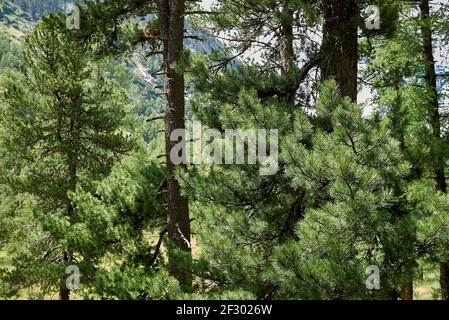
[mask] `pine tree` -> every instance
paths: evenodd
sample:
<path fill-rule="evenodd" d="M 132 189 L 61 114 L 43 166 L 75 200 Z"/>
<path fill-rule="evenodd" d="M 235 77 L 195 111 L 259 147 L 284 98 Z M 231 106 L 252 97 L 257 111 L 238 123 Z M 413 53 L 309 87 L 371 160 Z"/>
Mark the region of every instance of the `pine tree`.
<path fill-rule="evenodd" d="M 114 82 L 108 79 L 101 69 L 101 64 L 93 65 L 88 58 L 89 45 L 80 45 L 69 30 L 65 29 L 65 17 L 60 15 L 44 19 L 25 40 L 20 72 L 10 72 L 3 78 L 2 119 L 1 151 L 3 160 L 2 181 L 18 195 L 29 195 L 29 200 L 25 197 L 22 204 L 27 209 L 23 216 L 18 209 L 18 219 L 25 219 L 26 224 L 20 228 L 27 236 L 17 238 L 18 234 L 11 229 L 11 249 L 16 248 L 18 242 L 24 244 L 23 250 L 10 250 L 15 268 L 6 273 L 14 293 L 19 289 L 39 285 L 43 292 L 60 285 L 60 299 L 69 299 L 70 291 L 66 285 L 65 267 L 80 260 L 73 248 L 78 236 L 74 227 L 80 217 L 70 195 L 78 185 L 90 190 L 94 181 L 107 175 L 113 163 L 130 149 L 129 143 L 121 128 L 125 118 L 126 95 L 115 88 Z"/>
<path fill-rule="evenodd" d="M 8 252 L 1 261 L 0 296 L 22 296 L 27 289 L 31 298 L 45 298 L 58 290 L 61 300 L 77 296 L 88 299 L 413 299 L 418 293 L 414 287 L 422 267 L 440 265 L 441 297 L 448 299 L 449 196 L 446 191 L 447 131 L 446 101 L 447 71 L 436 55 L 436 48 L 446 48 L 449 38 L 448 5 L 429 1 L 375 0 L 216 0 L 208 12 L 195 0 L 80 0 L 81 29 L 68 31 L 63 13 L 45 16 L 24 39 L 0 36 L 0 249 Z M 214 142 L 227 142 L 227 129 L 278 129 L 277 139 L 264 147 L 277 154 L 251 162 L 247 152 L 255 146 L 242 136 L 231 142 L 234 148 L 242 137 L 246 164 L 188 164 L 187 153 L 174 160 L 172 150 L 196 151 L 197 136 L 186 142 L 187 119 L 200 120 L 204 129 L 216 128 Z M 12 0 L 0 5 L 0 14 L 13 27 L 25 29 L 13 16 L 35 20 L 48 10 L 62 10 L 62 0 L 48 2 Z M 81 289 L 73 292 L 65 272 L 76 267 L 81 271 Z M 380 10 L 379 28 L 370 26 L 367 9 L 374 5 Z M 368 102 L 357 103 L 360 89 L 372 91 Z M 260 174 L 270 160 L 278 165 L 271 175 Z M 225 145 L 220 155 L 226 160 L 229 145 Z"/>
<path fill-rule="evenodd" d="M 319 64 L 319 57 L 296 18 L 305 19 L 304 29 L 314 28 L 316 19 L 310 6 L 301 1 L 264 1 L 263 6 L 257 1 L 220 1 L 211 15 L 195 24 L 212 25 L 203 31 L 228 40 L 232 43 L 233 52 L 213 52 L 205 61 L 201 60 L 190 70 L 197 90 L 201 93 L 192 104 L 194 116 L 209 127 L 220 129 L 224 135 L 225 128 L 242 128 L 279 129 L 280 137 L 290 130 L 293 120 L 292 112 L 297 108 L 298 100 L 306 101 L 310 96 L 303 85 L 312 69 Z M 303 214 L 302 200 L 304 196 L 303 191 L 291 189 L 282 174 L 265 177 L 259 176 L 258 166 L 241 166 L 227 165 L 222 168 L 207 169 L 192 173 L 189 189 L 195 190 L 192 196 L 201 207 L 195 213 L 200 243 L 206 264 L 210 269 L 202 265 L 197 272 L 205 281 L 213 280 L 217 291 L 239 290 L 267 300 L 274 296 L 277 290 L 272 279 L 266 278 L 263 272 L 268 268 L 274 245 L 294 237 L 293 227 Z M 254 63 L 249 59 L 235 65 L 233 60 L 246 54 L 252 46 L 261 48 L 261 63 Z M 294 43 L 294 37 L 304 37 L 304 50 L 309 54 L 303 68 L 298 68 L 299 50 Z M 230 243 L 229 238 L 234 238 L 236 243 Z M 238 31 L 230 34 L 229 29 Z"/>
<path fill-rule="evenodd" d="M 356 193 L 365 194 L 374 189 L 379 200 L 394 204 L 373 206 L 373 212 L 388 214 L 394 233 L 389 236 L 376 234 L 381 226 L 373 226 L 371 237 L 380 237 L 391 254 L 390 260 L 384 264 L 391 274 L 382 293 L 388 297 L 400 281 L 398 265 L 408 252 L 405 248 L 395 255 L 395 242 L 405 244 L 413 227 L 413 223 L 407 223 L 395 216 L 399 195 L 388 195 L 396 182 L 404 179 L 407 166 L 400 157 L 387 161 L 362 152 L 367 150 L 386 153 L 395 149 L 395 141 L 389 137 L 384 121 L 375 118 L 369 121 L 362 119 L 360 107 L 353 105 L 357 95 L 357 27 L 362 23 L 354 2 L 340 1 L 332 4 L 311 7 L 296 1 L 288 10 L 295 17 L 310 16 L 310 25 L 295 30 L 295 39 L 307 36 L 307 27 L 318 28 L 313 13 L 327 15 L 323 27 L 325 35 L 318 57 L 313 53 L 314 43 L 306 43 L 301 49 L 313 55 L 301 70 L 293 65 L 289 73 L 270 57 L 282 57 L 282 44 L 272 49 L 268 44 L 261 59 L 256 63 L 244 60 L 243 65 L 231 66 L 216 75 L 201 63 L 194 69 L 196 88 L 202 93 L 194 105 L 195 116 L 212 128 L 279 128 L 281 140 L 280 171 L 273 177 L 257 177 L 256 167 L 230 167 L 194 172 L 190 186 L 198 186 L 194 198 L 200 204 L 201 218 L 200 229 L 204 234 L 200 242 L 205 253 L 205 269 L 201 269 L 201 276 L 208 280 L 215 275 L 216 290 L 226 291 L 233 287 L 252 293 L 258 298 L 292 297 L 297 287 L 290 291 L 286 290 L 292 279 L 275 283 L 274 279 L 285 278 L 280 268 L 272 266 L 274 252 L 279 248 L 297 246 L 302 248 L 302 225 L 309 225 L 308 214 L 328 210 L 340 198 L 332 193 L 334 188 L 354 183 L 355 206 L 363 205 L 363 198 L 356 199 Z M 265 12 L 247 4 L 245 15 L 236 14 L 236 1 L 222 1 L 211 19 L 217 26 L 214 32 L 237 28 L 239 32 L 232 34 L 232 41 L 243 43 L 238 56 L 247 49 L 244 44 L 259 43 L 257 30 L 283 30 L 283 22 L 295 23 L 288 14 L 285 22 L 274 15 L 264 19 L 262 15 L 275 8 L 281 8 L 280 16 L 285 17 L 282 3 L 268 2 L 273 6 Z M 304 89 L 299 86 L 318 62 L 321 68 L 321 80 L 334 80 L 323 87 L 322 97 L 315 103 L 314 98 L 303 101 Z M 327 298 L 337 298 L 339 294 L 354 297 L 367 294 L 362 282 L 347 282 L 348 288 L 328 288 L 342 292 L 325 293 Z M 343 170 L 332 167 L 348 176 L 335 177 L 335 172 L 320 167 L 327 163 L 327 153 L 331 153 L 335 161 L 354 161 L 355 165 L 349 165 Z M 357 182 L 350 180 L 365 170 L 379 177 L 376 187 L 370 185 L 370 178 L 366 177 Z M 327 238 L 315 234 L 317 246 L 332 253 L 333 247 L 328 248 Z M 361 207 L 345 208 L 339 216 L 351 215 L 351 210 L 364 221 Z M 274 32 L 273 43 L 285 43 L 284 32 Z M 362 266 L 369 260 L 360 260 L 358 266 L 351 270 L 361 276 L 365 275 Z M 304 298 L 320 288 L 308 286 Z M 334 63 L 334 55 L 344 60 L 342 64 Z M 348 232 L 355 232 L 359 226 L 348 226 Z M 333 224 L 329 222 L 330 234 L 335 231 Z M 350 137 L 341 138 L 345 128 Z M 270 29 L 277 21 L 281 27 Z M 294 151 L 297 144 L 305 150 Z M 332 279 L 329 274 L 321 274 L 323 278 Z M 311 172 L 303 172 L 303 164 Z M 338 130 L 333 128 L 333 123 L 339 124 Z M 230 54 L 221 59 L 227 62 Z M 297 59 L 293 51 L 292 62 Z M 338 278 L 343 284 L 347 279 Z M 209 209 L 212 200 L 215 207 Z"/>
<path fill-rule="evenodd" d="M 191 237 L 188 201 L 182 193 L 176 175 L 177 169 L 184 167 L 174 163 L 170 156 L 171 151 L 176 142 L 171 139 L 173 133 L 185 128 L 184 120 L 185 114 L 185 86 L 181 60 L 184 54 L 184 25 L 186 10 L 186 2 L 182 0 L 171 0 L 149 1 L 137 0 L 133 1 L 117 1 L 113 3 L 98 3 L 94 1 L 86 1 L 82 7 L 82 15 L 88 18 L 79 34 L 80 40 L 87 41 L 92 41 L 99 44 L 101 54 L 120 54 L 127 50 L 132 50 L 137 45 L 146 43 L 150 54 L 162 53 L 164 76 L 164 93 L 166 101 L 165 116 L 165 124 L 166 164 L 167 174 L 162 184 L 168 195 L 167 219 L 168 235 L 172 244 L 170 248 L 170 266 L 171 274 L 176 277 L 188 292 L 191 287 Z M 144 29 L 137 27 L 135 23 L 129 21 L 134 18 L 147 16 L 149 14 L 155 14 L 156 18 L 148 22 Z M 180 141 L 185 141 L 184 137 L 179 137 Z"/>
<path fill-rule="evenodd" d="M 428 0 L 420 0 L 421 21 L 422 45 L 425 68 L 425 83 L 427 90 L 427 97 L 426 110 L 428 115 L 429 123 L 432 129 L 432 138 L 431 151 L 433 158 L 431 163 L 432 169 L 434 189 L 438 192 L 447 193 L 447 185 L 445 171 L 445 162 L 442 144 L 441 121 L 439 100 L 437 86 L 437 79 L 435 67 L 435 59 L 433 53 L 434 48 L 433 43 L 432 25 L 430 19 L 430 6 Z M 449 262 L 443 261 L 440 265 L 440 277 L 441 295 L 444 300 L 449 300 Z"/>

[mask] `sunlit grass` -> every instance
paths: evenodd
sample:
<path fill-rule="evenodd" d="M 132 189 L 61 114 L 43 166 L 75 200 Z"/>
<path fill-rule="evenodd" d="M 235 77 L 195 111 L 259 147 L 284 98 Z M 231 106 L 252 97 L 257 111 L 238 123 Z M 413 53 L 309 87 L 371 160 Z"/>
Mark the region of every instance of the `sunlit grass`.
<path fill-rule="evenodd" d="M 439 299 L 440 294 L 439 281 L 439 273 L 437 264 L 425 264 L 423 267 L 423 275 L 422 279 L 416 281 L 414 285 L 414 300 L 435 300 Z"/>

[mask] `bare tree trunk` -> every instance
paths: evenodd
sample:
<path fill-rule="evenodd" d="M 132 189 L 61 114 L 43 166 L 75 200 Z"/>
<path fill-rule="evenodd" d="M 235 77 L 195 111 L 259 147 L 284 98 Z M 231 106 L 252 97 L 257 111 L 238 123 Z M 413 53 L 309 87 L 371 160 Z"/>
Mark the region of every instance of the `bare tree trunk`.
<path fill-rule="evenodd" d="M 422 25 L 421 29 L 423 40 L 423 55 L 425 63 L 425 78 L 429 96 L 428 107 L 428 116 L 432 130 L 433 138 L 431 151 L 433 160 L 433 183 L 435 191 L 440 191 L 446 193 L 447 189 L 444 167 L 444 158 L 440 149 L 442 144 L 439 106 L 435 65 L 435 61 L 433 53 L 432 32 L 429 19 L 430 17 L 430 9 L 429 0 L 421 0 L 420 5 Z M 442 300 L 449 300 L 449 262 L 442 262 L 440 265 L 440 281 Z"/>
<path fill-rule="evenodd" d="M 60 291 L 59 296 L 60 300 L 70 300 L 70 291 L 67 287 L 66 284 L 65 279 L 61 279 Z"/>
<path fill-rule="evenodd" d="M 440 264 L 440 282 L 442 299 L 445 300 L 449 300 L 449 263 L 445 262 L 441 263 Z"/>
<path fill-rule="evenodd" d="M 163 41 L 163 53 L 165 77 L 165 82 L 164 86 L 166 98 L 165 128 L 167 179 L 167 194 L 168 198 L 167 221 L 168 234 L 170 243 L 169 256 L 169 271 L 177 279 L 184 290 L 189 291 L 192 285 L 191 266 L 191 234 L 188 201 L 181 193 L 181 189 L 176 177 L 176 170 L 178 165 L 174 164 L 170 156 L 171 150 L 179 141 L 171 141 L 171 134 L 178 129 L 185 129 L 184 115 L 185 111 L 185 100 L 184 96 L 185 84 L 183 72 L 173 68 L 173 64 L 179 61 L 183 52 L 185 0 L 158 0 L 158 11 Z"/>
<path fill-rule="evenodd" d="M 357 84 L 358 58 L 357 51 L 358 47 L 357 18 L 359 14 L 357 0 L 338 0 L 334 1 L 326 1 L 323 5 L 324 20 L 323 33 L 323 39 L 321 47 L 321 77 L 322 81 L 334 78 L 341 91 L 342 96 L 349 96 L 353 102 L 357 100 Z"/>

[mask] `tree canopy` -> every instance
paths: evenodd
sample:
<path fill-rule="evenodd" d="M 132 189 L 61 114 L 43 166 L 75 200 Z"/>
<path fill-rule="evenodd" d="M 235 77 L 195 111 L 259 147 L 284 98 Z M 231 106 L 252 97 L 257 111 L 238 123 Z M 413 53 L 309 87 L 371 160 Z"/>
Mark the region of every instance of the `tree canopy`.
<path fill-rule="evenodd" d="M 13 1 L 0 3 L 0 297 L 111 299 L 321 299 L 325 300 L 378 299 L 420 300 L 424 278 L 433 277 L 427 298 L 449 300 L 449 198 L 447 194 L 449 70 L 449 31 L 448 4 L 441 1 L 287 0 L 216 0 L 208 7 L 201 1 L 186 0 L 78 1 L 66 13 L 65 1 Z M 68 19 L 80 19 L 79 27 L 68 27 Z"/>

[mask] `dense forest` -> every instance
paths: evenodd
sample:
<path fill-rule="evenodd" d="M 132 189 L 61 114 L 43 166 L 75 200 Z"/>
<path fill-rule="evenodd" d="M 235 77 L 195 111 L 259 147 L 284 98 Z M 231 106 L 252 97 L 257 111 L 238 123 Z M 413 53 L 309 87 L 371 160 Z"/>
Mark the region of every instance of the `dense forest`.
<path fill-rule="evenodd" d="M 108 0 L 0 0 L 0 299 L 261 300 L 449 300 L 449 200 L 447 182 L 449 158 L 449 2 L 441 0 Z"/>

